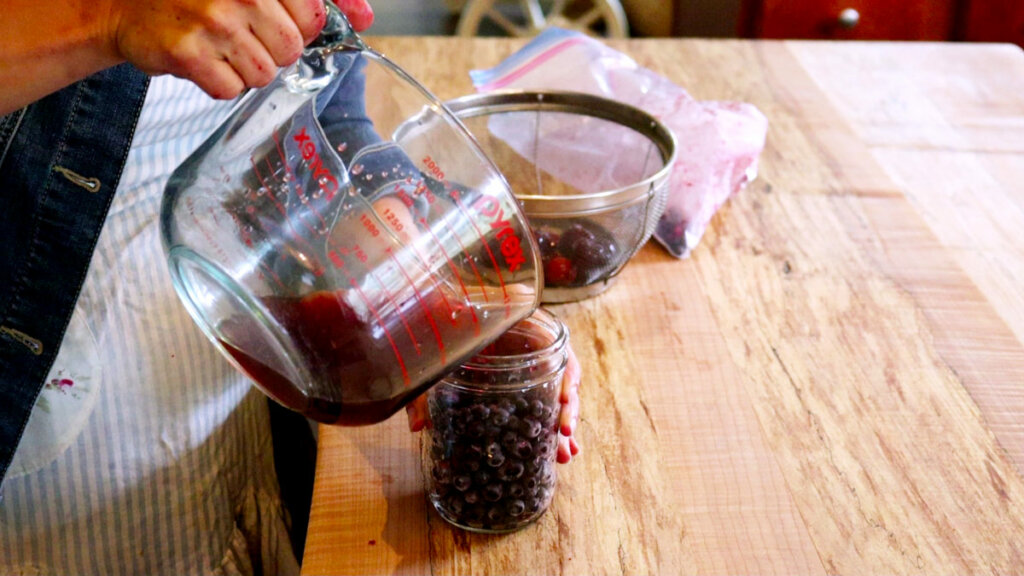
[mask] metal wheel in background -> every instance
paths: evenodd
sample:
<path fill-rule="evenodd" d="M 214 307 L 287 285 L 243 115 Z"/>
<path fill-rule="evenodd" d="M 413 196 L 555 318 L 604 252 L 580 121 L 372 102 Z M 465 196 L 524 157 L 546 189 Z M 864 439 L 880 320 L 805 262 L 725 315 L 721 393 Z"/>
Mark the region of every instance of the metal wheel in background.
<path fill-rule="evenodd" d="M 576 30 L 592 35 L 601 35 L 614 38 L 628 38 L 628 21 L 619 0 L 516 0 L 522 18 L 510 18 L 507 10 L 501 10 L 502 0 L 445 0 L 450 9 L 458 10 L 460 3 L 462 12 L 455 32 L 460 36 L 477 36 L 481 26 L 486 20 L 494 24 L 506 34 L 515 37 L 533 37 L 550 26 Z"/>

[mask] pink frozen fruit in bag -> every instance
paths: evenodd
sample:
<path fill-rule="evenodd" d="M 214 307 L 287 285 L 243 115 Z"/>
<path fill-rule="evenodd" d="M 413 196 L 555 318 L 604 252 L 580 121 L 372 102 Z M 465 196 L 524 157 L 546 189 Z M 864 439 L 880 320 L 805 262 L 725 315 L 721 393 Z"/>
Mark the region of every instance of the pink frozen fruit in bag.
<path fill-rule="evenodd" d="M 654 236 L 673 256 L 684 258 L 698 244 L 714 214 L 723 203 L 756 177 L 759 154 L 764 146 L 768 123 L 764 115 L 753 105 L 737 102 L 696 101 L 682 88 L 649 70 L 639 67 L 634 60 L 594 39 L 577 32 L 552 28 L 544 32 L 495 68 L 470 72 L 477 91 L 485 92 L 504 89 L 561 90 L 584 92 L 623 102 L 644 110 L 656 117 L 675 134 L 678 150 L 669 185 L 669 197 Z M 538 167 L 547 170 L 543 163 L 547 158 L 538 158 Z"/>

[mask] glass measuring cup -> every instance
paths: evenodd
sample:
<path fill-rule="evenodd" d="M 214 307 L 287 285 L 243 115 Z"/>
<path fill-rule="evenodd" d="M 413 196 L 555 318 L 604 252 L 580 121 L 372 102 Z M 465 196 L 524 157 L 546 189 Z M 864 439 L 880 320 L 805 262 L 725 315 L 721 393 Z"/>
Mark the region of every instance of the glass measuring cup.
<path fill-rule="evenodd" d="M 175 289 L 194 320 L 233 365 L 253 379 L 264 392 L 282 404 L 321 422 L 352 425 L 380 422 L 534 310 L 539 302 L 539 255 L 527 224 L 505 180 L 458 120 L 436 98 L 389 60 L 365 46 L 338 9 L 328 2 L 328 21 L 321 35 L 296 64 L 281 70 L 271 85 L 248 94 L 209 139 L 175 171 L 167 185 L 161 210 L 161 231 Z"/>

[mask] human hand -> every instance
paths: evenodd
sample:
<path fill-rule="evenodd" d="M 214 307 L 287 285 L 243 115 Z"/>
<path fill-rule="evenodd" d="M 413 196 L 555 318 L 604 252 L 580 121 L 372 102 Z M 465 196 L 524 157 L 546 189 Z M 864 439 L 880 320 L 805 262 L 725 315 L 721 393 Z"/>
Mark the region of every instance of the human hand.
<path fill-rule="evenodd" d="M 573 456 L 577 455 L 580 449 L 574 435 L 578 420 L 579 410 L 579 398 L 578 391 L 581 379 L 581 367 L 571 346 L 568 350 L 568 362 L 562 378 L 559 400 L 561 406 L 558 425 L 559 429 L 557 456 L 557 461 L 562 464 L 570 462 Z M 429 413 L 425 394 L 423 394 L 406 407 L 410 431 L 417 432 L 429 425 Z"/>
<path fill-rule="evenodd" d="M 322 0 L 108 0 L 111 4 L 106 29 L 112 46 L 120 58 L 128 60 L 141 70 L 152 75 L 169 74 L 191 80 L 213 97 L 223 99 L 234 98 L 246 88 L 264 86 L 274 78 L 279 67 L 294 63 L 301 54 L 304 46 L 317 37 L 326 20 L 326 11 Z M 366 0 L 336 0 L 335 4 L 344 12 L 356 30 L 366 30 L 373 22 L 373 11 Z"/>

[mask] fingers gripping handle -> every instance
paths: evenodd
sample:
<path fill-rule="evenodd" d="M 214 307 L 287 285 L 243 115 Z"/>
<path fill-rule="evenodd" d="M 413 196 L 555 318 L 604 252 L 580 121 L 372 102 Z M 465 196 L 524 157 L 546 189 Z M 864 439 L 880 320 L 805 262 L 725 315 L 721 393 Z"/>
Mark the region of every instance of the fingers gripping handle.
<path fill-rule="evenodd" d="M 352 27 L 344 13 L 330 0 L 325 0 L 326 14 L 327 12 L 326 23 L 319 35 L 306 49 L 330 49 L 345 48 L 359 50 L 364 50 L 368 48 Z"/>

